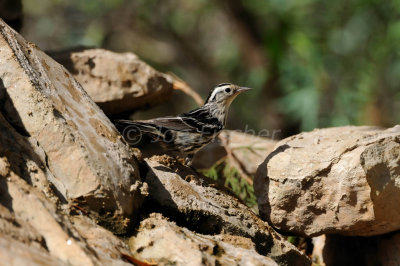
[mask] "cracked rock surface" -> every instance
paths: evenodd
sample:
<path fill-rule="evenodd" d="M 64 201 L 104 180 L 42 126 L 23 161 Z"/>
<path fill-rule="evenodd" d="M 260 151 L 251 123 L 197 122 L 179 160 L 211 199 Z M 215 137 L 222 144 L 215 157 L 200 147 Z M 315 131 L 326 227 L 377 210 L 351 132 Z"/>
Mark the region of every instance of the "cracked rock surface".
<path fill-rule="evenodd" d="M 96 224 L 88 218 L 81 216 L 69 217 L 63 212 L 42 192 L 15 173 L 15 169 L 5 157 L 0 157 L 0 260 L 8 265 L 127 265 L 121 258 L 120 250 L 128 253 L 127 246 L 110 232 Z"/>
<path fill-rule="evenodd" d="M 129 242 L 131 250 L 134 256 L 140 259 L 149 261 L 153 260 L 157 262 L 157 265 L 219 265 L 278 266 L 276 262 L 269 258 L 256 253 L 254 244 L 250 239 L 238 236 L 229 235 L 225 234 L 212 236 L 195 233 L 185 228 L 178 227 L 175 223 L 167 220 L 157 213 L 153 213 L 150 217 L 141 222 L 137 235 L 131 238 Z"/>
<path fill-rule="evenodd" d="M 170 157 L 166 156 L 155 156 L 145 160 L 149 170 L 145 180 L 149 186 L 149 196 L 154 203 L 159 206 L 159 210 L 168 217 L 173 217 L 178 223 L 178 225 L 184 225 L 196 232 L 203 234 L 219 234 L 223 233 L 238 236 L 242 236 L 252 240 L 259 254 L 270 257 L 281 265 L 309 265 L 310 263 L 306 256 L 285 240 L 271 227 L 254 214 L 250 209 L 232 194 L 215 184 L 210 182 L 207 178 L 203 177 L 187 167 L 183 166 Z"/>
<path fill-rule="evenodd" d="M 54 197 L 62 203 L 78 204 L 98 221 L 119 233 L 126 231 L 130 222 L 142 201 L 141 186 L 136 159 L 131 150 L 123 141 L 113 125 L 67 70 L 45 54 L 34 45 L 24 40 L 21 36 L 0 20 L 0 118 L 2 153 L 12 160 L 11 164 L 15 171 L 51 198 L 52 190 Z M 132 183 L 136 185 L 133 190 Z"/>
<path fill-rule="evenodd" d="M 371 127 L 359 127 L 349 126 L 344 127 L 321 129 L 299 134 L 281 141 L 276 145 L 274 150 L 258 168 L 254 183 L 254 187 L 261 216 L 275 227 L 283 231 L 306 236 L 312 236 L 328 233 L 335 233 L 354 236 L 369 236 L 382 234 L 395 231 L 400 229 L 400 210 L 398 206 L 400 199 L 400 125 L 385 130 Z"/>

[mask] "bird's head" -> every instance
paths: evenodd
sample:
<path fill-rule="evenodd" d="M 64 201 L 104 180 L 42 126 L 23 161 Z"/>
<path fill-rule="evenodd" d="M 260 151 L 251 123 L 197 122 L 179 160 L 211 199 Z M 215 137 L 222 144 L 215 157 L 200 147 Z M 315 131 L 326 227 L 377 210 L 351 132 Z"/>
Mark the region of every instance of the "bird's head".
<path fill-rule="evenodd" d="M 205 104 L 212 103 L 225 104 L 223 105 L 229 106 L 232 101 L 236 98 L 236 96 L 245 91 L 250 90 L 250 88 L 245 87 L 241 87 L 233 84 L 227 83 L 222 83 L 215 87 L 210 93 L 205 103 Z"/>

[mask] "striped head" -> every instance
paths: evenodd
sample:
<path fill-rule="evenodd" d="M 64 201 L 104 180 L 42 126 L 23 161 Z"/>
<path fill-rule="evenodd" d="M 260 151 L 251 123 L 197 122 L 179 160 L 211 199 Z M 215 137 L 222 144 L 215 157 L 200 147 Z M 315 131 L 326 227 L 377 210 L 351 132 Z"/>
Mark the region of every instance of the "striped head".
<path fill-rule="evenodd" d="M 225 124 L 227 115 L 229 107 L 233 100 L 241 93 L 245 91 L 250 90 L 250 88 L 242 87 L 233 84 L 227 83 L 220 84 L 211 91 L 205 103 L 205 106 L 208 106 L 209 110 L 215 118 L 216 117 L 224 126 Z"/>
<path fill-rule="evenodd" d="M 245 91 L 250 90 L 250 88 L 242 87 L 233 84 L 227 83 L 224 83 L 220 84 L 211 91 L 205 103 L 205 104 L 212 103 L 216 103 L 223 104 L 229 106 L 232 101 L 236 98 L 236 96 Z"/>

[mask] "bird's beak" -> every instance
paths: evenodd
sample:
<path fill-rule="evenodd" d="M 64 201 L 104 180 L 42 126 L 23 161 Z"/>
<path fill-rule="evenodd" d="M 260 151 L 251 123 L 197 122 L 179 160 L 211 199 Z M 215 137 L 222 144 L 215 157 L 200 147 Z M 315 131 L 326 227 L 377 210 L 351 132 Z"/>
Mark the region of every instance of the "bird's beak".
<path fill-rule="evenodd" d="M 243 87 L 239 87 L 238 92 L 241 92 L 239 93 L 247 91 L 252 89 L 253 88 Z"/>

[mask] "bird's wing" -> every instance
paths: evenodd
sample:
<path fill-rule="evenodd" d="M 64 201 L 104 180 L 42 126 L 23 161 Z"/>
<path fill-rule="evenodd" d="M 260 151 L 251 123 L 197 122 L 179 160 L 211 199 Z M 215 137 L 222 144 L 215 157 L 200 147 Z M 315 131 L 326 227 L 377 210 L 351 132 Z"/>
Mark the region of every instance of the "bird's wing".
<path fill-rule="evenodd" d="M 208 110 L 200 107 L 189 112 L 182 114 L 177 117 L 165 117 L 157 118 L 149 120 L 139 120 L 135 121 L 125 120 L 117 120 L 116 123 L 122 125 L 131 125 L 136 126 L 142 130 L 150 133 L 163 132 L 169 130 L 185 132 L 192 133 L 198 133 L 208 135 L 212 135 L 222 130 L 223 126 L 219 120 L 211 115 Z"/>
<path fill-rule="evenodd" d="M 179 117 L 166 117 L 143 121 L 144 122 L 156 125 L 156 126 L 165 128 L 176 131 L 179 131 L 184 132 L 182 131 L 193 133 L 198 132 L 197 128 L 186 122 L 182 117 L 178 116 Z"/>
<path fill-rule="evenodd" d="M 197 132 L 202 132 L 203 134 L 207 134 L 211 135 L 216 133 L 223 129 L 223 125 L 222 124 L 218 119 L 211 115 L 209 111 L 206 109 L 201 107 L 180 115 L 180 118 L 187 124 L 196 129 Z"/>
<path fill-rule="evenodd" d="M 143 122 L 145 121 L 135 121 L 119 119 L 114 121 L 117 128 L 125 128 L 130 126 L 134 127 L 138 127 L 137 128 L 147 132 L 151 132 L 155 130 L 155 128 L 153 125 L 146 123 Z"/>
<path fill-rule="evenodd" d="M 117 120 L 116 123 L 120 125 L 125 126 L 131 125 L 139 128 L 146 132 L 153 133 L 156 131 L 172 130 L 177 131 L 196 132 L 196 128 L 195 128 L 184 122 L 182 118 L 178 117 L 164 117 L 148 120 L 139 120 L 135 121 L 125 120 Z"/>

